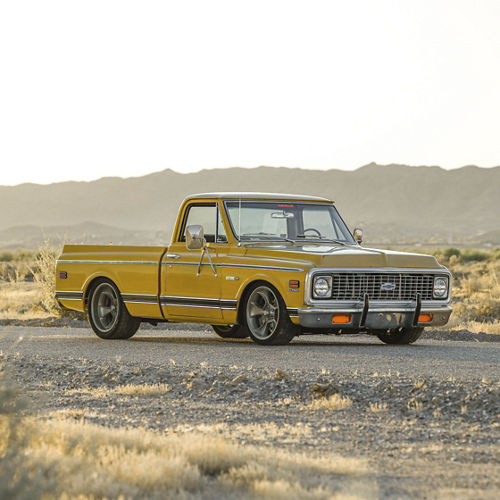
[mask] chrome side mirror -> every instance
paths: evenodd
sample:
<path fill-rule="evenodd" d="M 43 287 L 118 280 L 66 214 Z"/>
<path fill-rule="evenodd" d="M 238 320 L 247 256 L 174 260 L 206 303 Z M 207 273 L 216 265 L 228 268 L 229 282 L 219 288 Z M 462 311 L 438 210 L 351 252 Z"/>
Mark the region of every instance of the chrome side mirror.
<path fill-rule="evenodd" d="M 204 248 L 205 244 L 204 231 L 203 226 L 199 225 L 191 225 L 186 228 L 186 246 L 188 250 L 198 250 Z"/>
<path fill-rule="evenodd" d="M 358 244 L 360 244 L 362 243 L 363 233 L 362 229 L 358 228 L 355 228 L 353 232 L 354 239 L 355 239 Z"/>

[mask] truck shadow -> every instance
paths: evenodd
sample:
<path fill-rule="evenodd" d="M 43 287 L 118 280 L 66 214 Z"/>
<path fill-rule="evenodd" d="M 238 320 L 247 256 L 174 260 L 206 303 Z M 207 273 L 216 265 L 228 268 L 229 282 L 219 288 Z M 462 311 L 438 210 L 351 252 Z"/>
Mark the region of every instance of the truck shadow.
<path fill-rule="evenodd" d="M 312 340 L 305 341 L 301 340 L 294 340 L 289 344 L 282 346 L 262 346 L 249 339 L 226 339 L 214 337 L 204 338 L 206 337 L 180 337 L 182 336 L 168 337 L 163 336 L 159 337 L 155 336 L 148 337 L 147 336 L 130 338 L 127 342 L 163 343 L 177 343 L 181 344 L 185 343 L 216 344 L 229 344 L 233 345 L 242 344 L 246 346 L 251 345 L 257 347 L 263 347 L 267 349 L 278 348 L 290 348 L 304 346 L 362 346 L 385 347 L 382 343 L 360 341 L 356 342 L 346 339 L 333 341 L 329 340 L 322 341 Z"/>

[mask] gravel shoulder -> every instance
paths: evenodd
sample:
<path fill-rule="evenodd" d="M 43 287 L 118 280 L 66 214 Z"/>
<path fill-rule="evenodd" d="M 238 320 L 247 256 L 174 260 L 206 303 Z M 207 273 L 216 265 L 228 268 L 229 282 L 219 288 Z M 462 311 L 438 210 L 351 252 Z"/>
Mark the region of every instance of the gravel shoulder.
<path fill-rule="evenodd" d="M 494 343 L 445 342 L 425 339 L 414 346 L 385 346 L 367 337 L 332 341 L 325 337 L 305 339 L 285 347 L 265 348 L 243 341 L 223 341 L 200 329 L 145 330 L 131 341 L 101 341 L 82 329 L 5 327 L 0 329 L 0 349 L 12 375 L 30 397 L 36 417 L 42 419 L 61 417 L 112 427 L 144 428 L 161 433 L 182 435 L 197 432 L 225 437 L 242 445 L 254 444 L 324 456 L 330 454 L 368 459 L 377 487 L 376 498 L 498 498 L 500 494 L 500 375 L 498 369 L 500 346 Z M 159 383 L 157 392 L 149 389 Z"/>

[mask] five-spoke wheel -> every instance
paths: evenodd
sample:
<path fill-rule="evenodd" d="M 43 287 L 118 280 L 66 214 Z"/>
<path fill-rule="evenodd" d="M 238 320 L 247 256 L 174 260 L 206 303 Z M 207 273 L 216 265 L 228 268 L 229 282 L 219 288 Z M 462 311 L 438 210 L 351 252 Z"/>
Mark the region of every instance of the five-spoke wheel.
<path fill-rule="evenodd" d="M 89 322 L 94 332 L 100 337 L 106 339 L 124 339 L 129 338 L 134 335 L 140 325 L 140 319 L 130 316 L 122 300 L 119 292 L 117 288 L 111 281 L 104 280 L 95 283 L 90 292 L 89 297 L 89 304 L 88 308 Z"/>
<path fill-rule="evenodd" d="M 248 294 L 244 307 L 244 312 L 245 322 L 251 338 L 256 342 L 260 344 L 269 344 L 276 345 L 288 343 L 297 333 L 297 327 L 290 320 L 286 310 L 285 304 L 278 291 L 270 284 L 258 283 L 251 288 Z"/>

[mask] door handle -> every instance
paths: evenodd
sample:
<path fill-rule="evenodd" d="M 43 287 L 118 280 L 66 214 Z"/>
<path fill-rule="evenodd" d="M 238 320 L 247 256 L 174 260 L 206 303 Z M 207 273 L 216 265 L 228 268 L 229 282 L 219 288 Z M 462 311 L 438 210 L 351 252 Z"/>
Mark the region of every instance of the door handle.
<path fill-rule="evenodd" d="M 166 256 L 168 258 L 176 259 L 180 258 L 180 255 L 171 253 L 167 253 Z"/>

